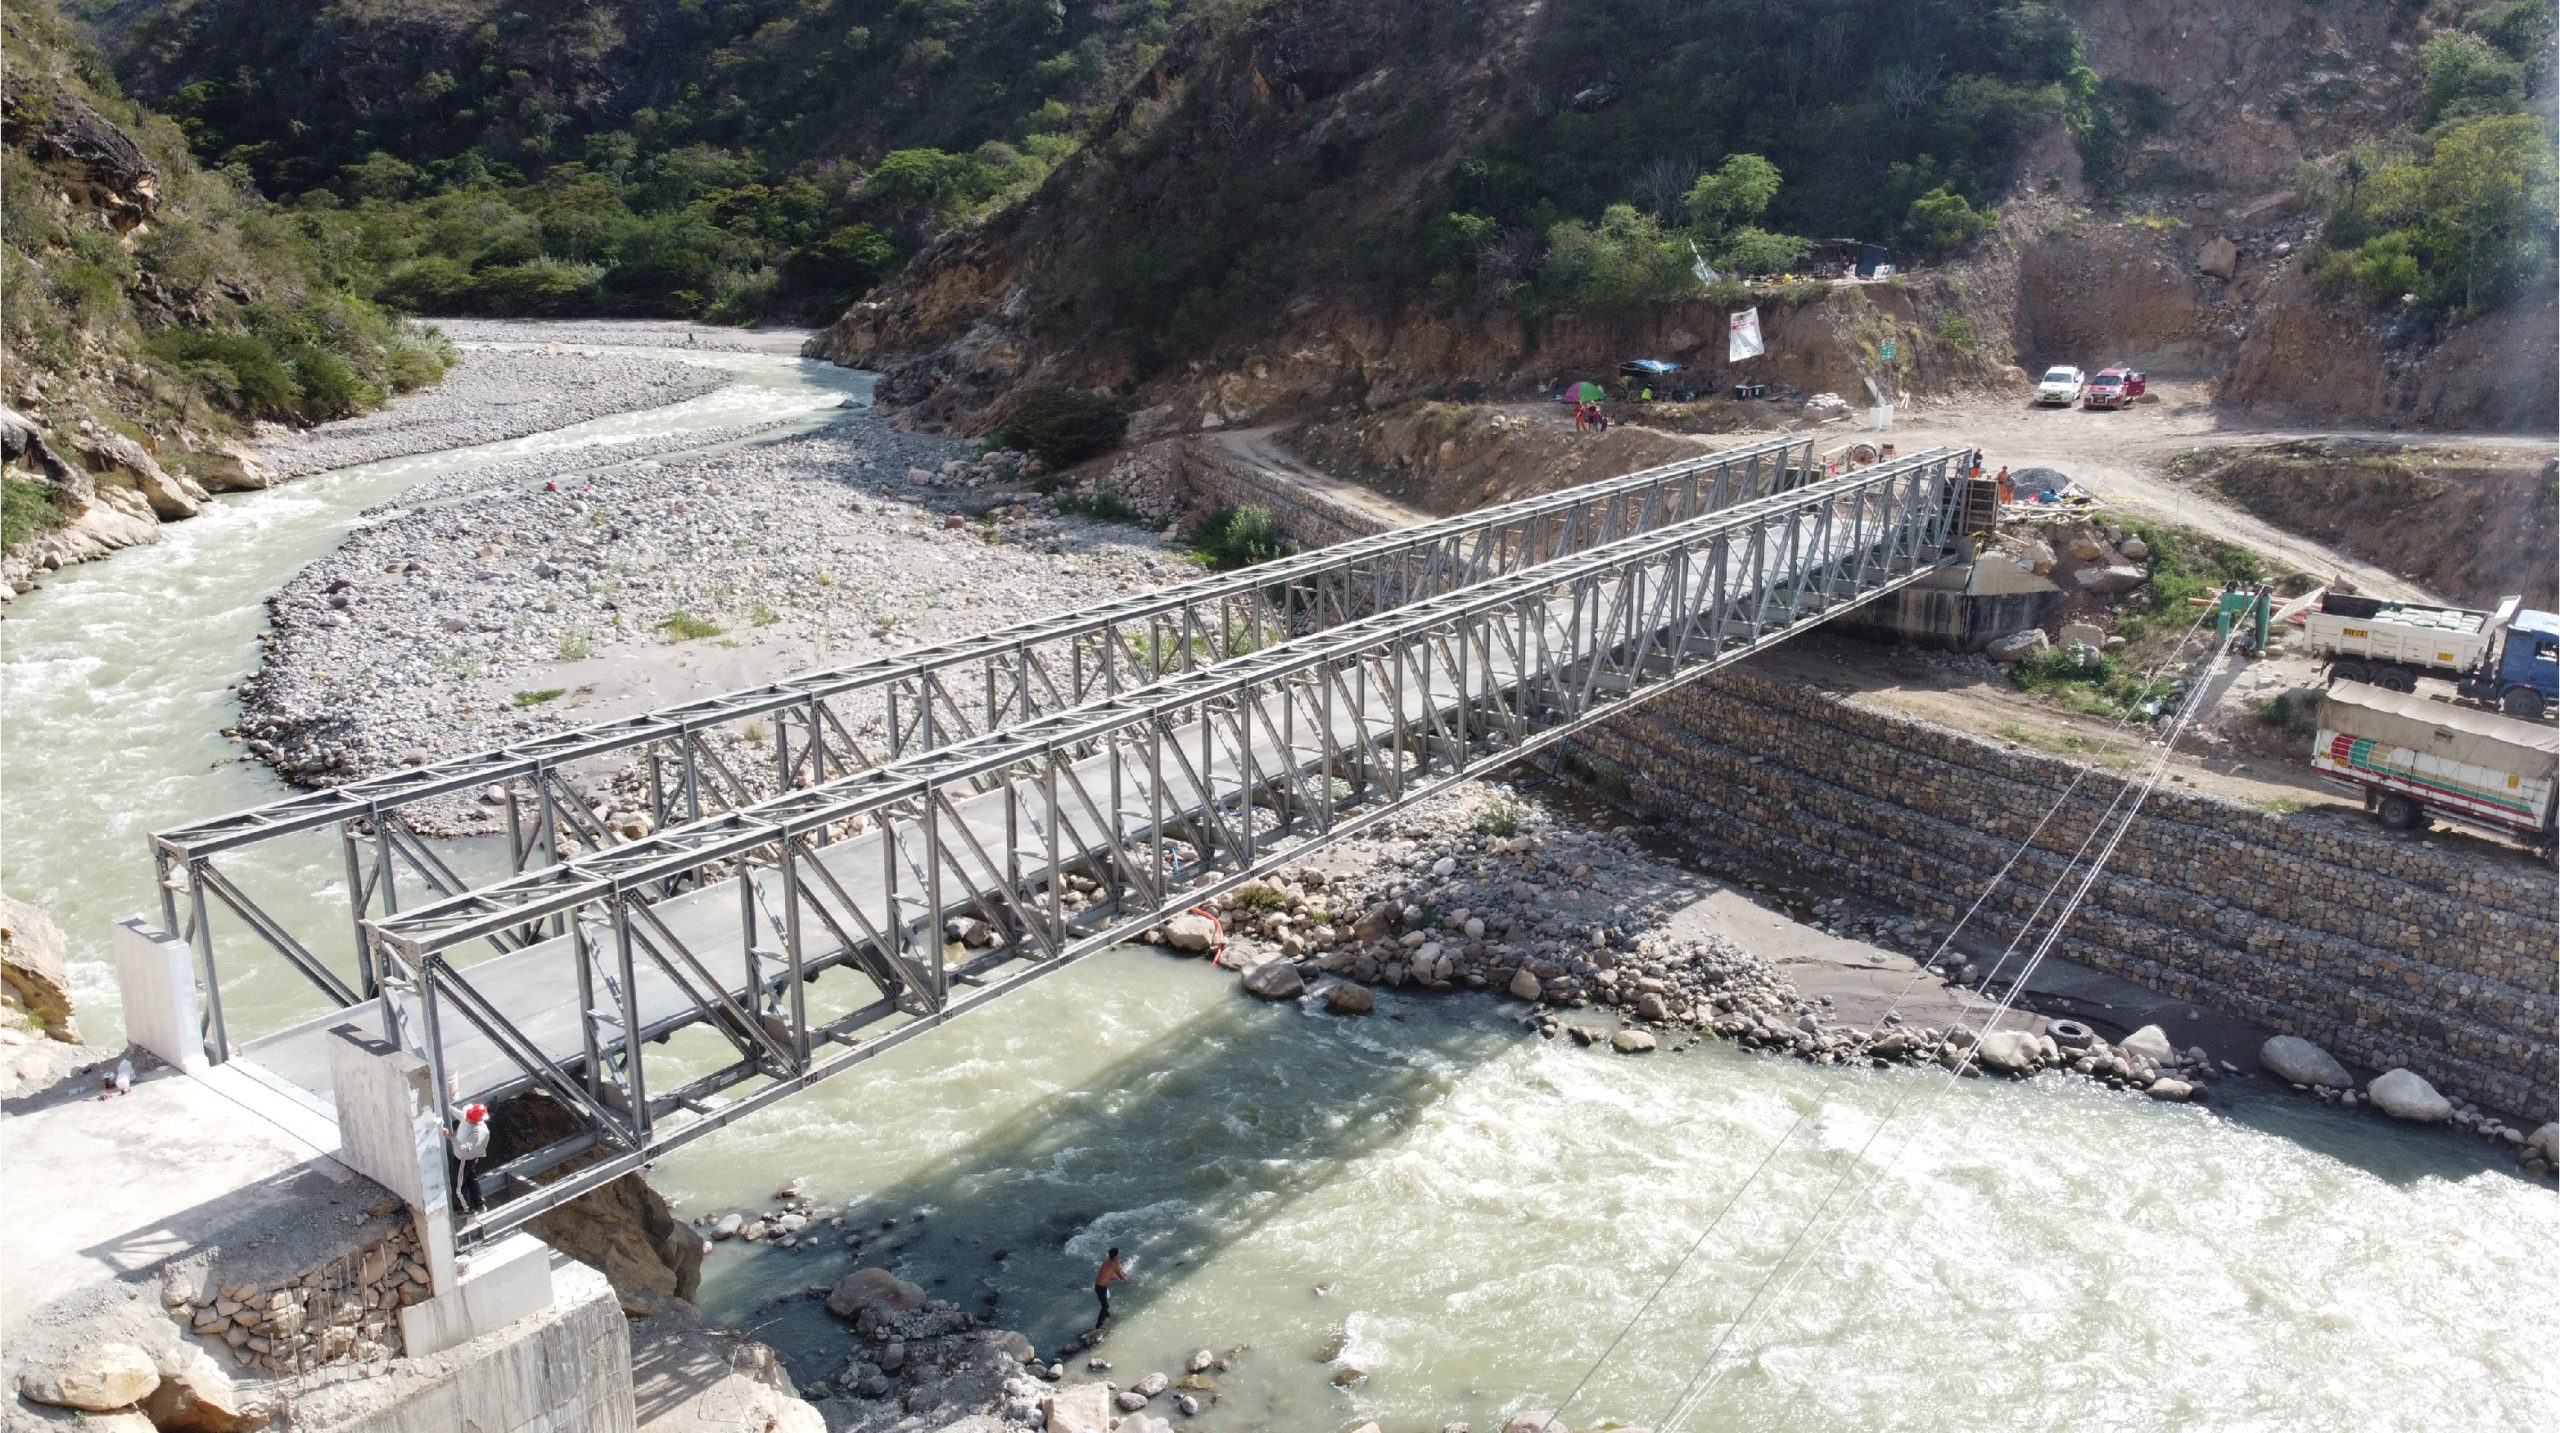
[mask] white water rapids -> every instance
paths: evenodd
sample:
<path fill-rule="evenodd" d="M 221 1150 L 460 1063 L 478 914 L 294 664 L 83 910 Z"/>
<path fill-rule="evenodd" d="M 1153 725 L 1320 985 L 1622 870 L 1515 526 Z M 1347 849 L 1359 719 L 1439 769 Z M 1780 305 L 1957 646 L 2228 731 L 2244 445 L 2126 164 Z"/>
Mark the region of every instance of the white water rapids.
<path fill-rule="evenodd" d="M 750 1206 L 794 1178 L 822 1203 L 852 1207 L 875 1259 L 1052 1347 L 1091 1320 L 1091 1270 L 1111 1243 L 1137 1255 L 1108 1357 L 1124 1383 L 1200 1347 L 1245 1347 L 1200 1428 L 1336 1429 L 1373 1416 L 1392 1433 L 1555 1404 L 1802 1110 L 1815 1113 L 1590 1384 L 1569 1423 L 1655 1425 L 1843 1174 L 1839 1196 L 1742 1330 L 1690 1428 L 2546 1428 L 2560 1401 L 2560 1205 L 2476 1142 L 2258 1092 L 2225 1109 L 2165 1106 L 2067 1079 L 1950 1082 L 1938 1071 L 1825 1069 L 1718 1045 L 1625 1059 L 1522 1033 L 1488 998 L 1380 994 L 1378 1015 L 1352 1022 L 1246 1000 L 1207 965 L 1133 948 L 1090 961 L 662 1161 L 652 1179 L 695 1213 Z M 743 379 L 706 399 L 486 448 L 371 464 L 220 502 L 150 547 L 54 576 L 0 620 L 0 883 L 50 911 L 74 937 L 84 1024 L 95 1041 L 116 1034 L 102 959 L 112 917 L 155 909 L 144 832 L 272 797 L 282 786 L 218 733 L 235 718 L 228 686 L 253 669 L 266 595 L 345 534 L 358 511 L 436 473 L 567 443 L 821 414 L 862 379 L 788 358 L 682 352 Z M 793 1252 L 718 1246 L 704 1302 L 826 1373 L 849 1340 L 807 1300 L 770 1301 L 854 1267 L 849 1251 Z M 290 974 L 264 972 L 232 1018 L 306 1007 Z M 323 843 L 306 869 L 316 892 L 337 856 Z M 1902 1095 L 1902 1115 L 1861 1155 L 1876 1120 Z"/>

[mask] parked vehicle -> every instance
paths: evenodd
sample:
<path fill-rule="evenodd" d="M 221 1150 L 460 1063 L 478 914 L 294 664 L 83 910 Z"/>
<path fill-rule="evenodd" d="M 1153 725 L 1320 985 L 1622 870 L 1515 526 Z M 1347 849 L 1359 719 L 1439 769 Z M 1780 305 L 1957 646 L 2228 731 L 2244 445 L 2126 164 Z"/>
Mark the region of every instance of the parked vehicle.
<path fill-rule="evenodd" d="M 2417 830 L 2431 817 L 2524 840 L 2546 856 L 2554 847 L 2555 787 L 2560 787 L 2560 728 L 2508 718 L 2353 681 L 2332 686 L 2321 702 L 2310 764 L 2321 777 L 2361 795 L 2366 809 L 2394 829 Z"/>
<path fill-rule="evenodd" d="M 2123 366 L 2114 366 L 2103 370 L 2087 381 L 2082 402 L 2087 409 L 2114 409 L 2130 407 L 2147 392 L 2147 376 Z"/>
<path fill-rule="evenodd" d="M 2492 612 L 2399 603 L 2331 592 L 2305 617 L 2305 636 L 2317 654 L 2329 660 L 2329 680 L 2366 682 L 2398 692 L 2413 692 L 2422 676 L 2453 680 L 2459 695 L 2523 720 L 2539 720 L 2560 698 L 2560 615 L 2521 609 L 2521 597 L 2506 597 Z"/>
<path fill-rule="evenodd" d="M 2068 407 L 2079 400 L 2086 385 L 2086 375 L 2077 367 L 2057 366 L 2048 369 L 2038 384 L 2034 402 L 2041 406 L 2059 406 Z"/>

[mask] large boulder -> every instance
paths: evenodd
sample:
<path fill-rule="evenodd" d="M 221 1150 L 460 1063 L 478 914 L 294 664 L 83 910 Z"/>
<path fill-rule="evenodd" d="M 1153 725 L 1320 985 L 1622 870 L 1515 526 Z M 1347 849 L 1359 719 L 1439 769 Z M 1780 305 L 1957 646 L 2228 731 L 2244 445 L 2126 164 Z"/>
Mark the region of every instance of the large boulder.
<path fill-rule="evenodd" d="M 197 470 L 202 486 L 213 493 L 264 490 L 274 484 L 274 474 L 258 457 L 245 448 L 230 445 L 199 456 Z"/>
<path fill-rule="evenodd" d="M 637 1174 L 617 1179 L 531 1221 L 530 1230 L 560 1251 L 605 1274 L 628 1315 L 645 1316 L 657 1311 L 669 1298 L 691 1300 L 699 1291 L 701 1265 L 709 1244 L 700 1232 L 678 1217 L 662 1195 Z M 526 1118 L 528 1104 L 557 1118 L 558 1107 L 544 1102 L 516 1102 L 501 1114 L 507 1120 Z"/>
<path fill-rule="evenodd" d="M 2145 1026 L 2129 1035 L 2118 1045 L 2118 1050 L 2129 1056 L 2137 1056 L 2159 1067 L 2171 1064 L 2175 1058 L 2174 1045 L 2157 1024 Z"/>
<path fill-rule="evenodd" d="M 1241 982 L 1244 991 L 1261 998 L 1276 1001 L 1294 999 L 1305 993 L 1305 978 L 1294 964 L 1286 960 L 1275 959 L 1266 961 L 1246 972 Z"/>
<path fill-rule="evenodd" d="M 2265 1041 L 2260 1053 L 2261 1065 L 2279 1078 L 2296 1084 L 2339 1089 L 2353 1089 L 2354 1081 L 2350 1072 L 2324 1049 L 2304 1039 L 2280 1035 Z"/>
<path fill-rule="evenodd" d="M 153 1361 L 142 1349 L 130 1343 L 104 1342 L 89 1346 L 61 1360 L 28 1368 L 21 1376 L 19 1392 L 32 1402 L 91 1412 L 101 1412 L 133 1406 L 151 1395 L 162 1381 Z"/>
<path fill-rule="evenodd" d="M 2042 1053 L 2041 1043 L 2037 1037 L 2021 1030 L 1996 1030 L 1984 1036 L 1976 1053 L 1977 1062 L 1984 1067 L 2018 1075 L 2030 1073 L 2036 1068 Z"/>
<path fill-rule="evenodd" d="M 921 1308 L 927 1297 L 921 1286 L 900 1278 L 886 1269 L 865 1267 L 845 1276 L 828 1294 L 825 1305 L 829 1312 L 845 1319 L 855 1319 L 866 1309 L 900 1312 Z"/>
<path fill-rule="evenodd" d="M 166 521 L 195 516 L 210 495 L 190 478 L 168 473 L 141 443 L 123 434 L 88 424 L 71 442 L 78 459 L 102 485 L 119 485 L 138 490 L 156 516 Z"/>
<path fill-rule="evenodd" d="M 2198 266 L 2205 274 L 2218 280 L 2229 281 L 2235 276 L 2238 254 L 2237 245 L 2226 236 L 2218 235 L 2204 243 L 2199 253 Z"/>
<path fill-rule="evenodd" d="M 1995 639 L 1984 649 L 1992 661 L 2003 663 L 2015 663 L 2036 652 L 2044 650 L 2051 644 L 2048 635 L 2041 630 L 2032 628 Z"/>
<path fill-rule="evenodd" d="M 2530 1153 L 2537 1155 L 2548 1163 L 2560 1165 L 2560 1122 L 2547 1122 L 2532 1133 L 2525 1142 L 2525 1149 Z"/>
<path fill-rule="evenodd" d="M 2116 594 L 2130 591 L 2141 586 L 2148 579 L 2144 568 L 2130 565 L 2106 565 L 2080 569 L 2072 577 L 2080 591 L 2097 594 Z"/>
<path fill-rule="evenodd" d="M 1218 923 L 1208 916 L 1195 913 L 1184 913 L 1171 918 L 1161 927 L 1165 944 L 1177 950 L 1196 953 L 1207 953 L 1218 948 L 1220 933 Z"/>
<path fill-rule="evenodd" d="M 271 1414 L 262 1403 L 243 1397 L 220 1366 L 192 1343 L 159 1355 L 155 1362 L 161 1380 L 142 1406 L 151 1424 L 164 1433 L 243 1433 L 266 1426 Z"/>
<path fill-rule="evenodd" d="M 1615 1032 L 1610 1039 L 1612 1049 L 1623 1054 L 1650 1052 L 1657 1048 L 1658 1040 L 1651 1033 L 1639 1030 L 1626 1029 Z"/>
<path fill-rule="evenodd" d="M 1336 982 L 1326 987 L 1324 994 L 1324 1007 L 1330 1013 L 1338 1015 L 1366 1015 L 1374 1010 L 1374 996 L 1366 987 L 1346 982 Z"/>
<path fill-rule="evenodd" d="M 1513 997 L 1533 1003 L 1541 999 L 1543 991 L 1542 981 L 1532 972 L 1524 967 L 1516 972 L 1509 984 L 1508 991 Z"/>
<path fill-rule="evenodd" d="M 2412 1122 L 2433 1123 L 2449 1120 L 2453 1112 L 2450 1102 L 2422 1077 L 2404 1068 L 2396 1068 L 2376 1077 L 2366 1090 L 2374 1105 L 2387 1115 Z"/>
<path fill-rule="evenodd" d="M 0 1003 L 23 1012 L 29 1021 L 57 1041 L 77 1042 L 67 972 L 67 942 L 60 928 L 43 912 L 32 906 L 0 895 Z"/>
<path fill-rule="evenodd" d="M 1058 1386 L 1041 1400 L 1041 1410 L 1048 1433 L 1111 1433 L 1116 1415 L 1111 1388 L 1105 1383 L 1091 1382 Z"/>

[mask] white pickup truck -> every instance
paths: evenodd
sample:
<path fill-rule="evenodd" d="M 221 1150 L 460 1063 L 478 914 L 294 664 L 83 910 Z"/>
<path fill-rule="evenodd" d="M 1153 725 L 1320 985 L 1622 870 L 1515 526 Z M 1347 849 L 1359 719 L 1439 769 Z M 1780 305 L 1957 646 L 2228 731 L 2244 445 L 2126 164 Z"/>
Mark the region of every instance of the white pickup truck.
<path fill-rule="evenodd" d="M 2352 682 L 2331 687 L 2320 703 L 2310 765 L 2317 774 L 2362 796 L 2366 809 L 2397 830 L 2418 829 L 2431 817 L 2524 840 L 2545 855 L 2554 845 L 2555 787 L 2560 787 L 2560 729 Z"/>
<path fill-rule="evenodd" d="M 2055 366 L 2047 370 L 2037 384 L 2034 402 L 2040 406 L 2071 406 L 2080 400 L 2086 387 L 2086 376 L 2082 370 L 2071 366 Z"/>

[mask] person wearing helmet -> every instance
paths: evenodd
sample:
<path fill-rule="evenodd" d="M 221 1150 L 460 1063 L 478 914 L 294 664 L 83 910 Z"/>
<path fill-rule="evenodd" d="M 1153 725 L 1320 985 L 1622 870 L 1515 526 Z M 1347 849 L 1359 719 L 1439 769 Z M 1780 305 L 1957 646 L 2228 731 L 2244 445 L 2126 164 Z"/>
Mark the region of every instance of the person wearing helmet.
<path fill-rule="evenodd" d="M 462 1206 L 473 1213 L 484 1211 L 484 1202 L 473 1171 L 474 1165 L 488 1154 L 490 1140 L 487 1105 L 475 1102 L 464 1107 L 454 1126 L 447 1131 L 453 1162 L 453 1184 Z"/>

